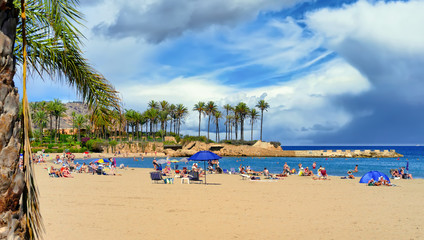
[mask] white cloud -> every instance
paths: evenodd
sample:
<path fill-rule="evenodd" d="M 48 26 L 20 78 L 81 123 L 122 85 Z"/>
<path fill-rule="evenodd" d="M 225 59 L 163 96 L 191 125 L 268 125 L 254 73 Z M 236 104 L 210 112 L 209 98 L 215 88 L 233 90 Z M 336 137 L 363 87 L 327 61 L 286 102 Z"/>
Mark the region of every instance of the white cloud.
<path fill-rule="evenodd" d="M 186 126 L 196 127 L 198 123 L 198 115 L 190 109 L 199 101 L 214 101 L 221 107 L 227 103 L 234 105 L 241 101 L 246 102 L 250 107 L 254 107 L 263 94 L 266 94 L 266 100 L 271 106 L 265 117 L 266 124 L 264 128 L 265 136 L 268 140 L 278 140 L 283 139 L 289 142 L 295 142 L 300 139 L 304 139 L 320 131 L 336 131 L 350 121 L 352 116 L 342 108 L 331 103 L 330 98 L 336 96 L 347 94 L 355 95 L 368 90 L 370 86 L 367 80 L 356 70 L 341 60 L 335 60 L 326 64 L 320 69 L 296 80 L 271 86 L 253 89 L 242 89 L 236 86 L 221 85 L 214 79 L 185 78 L 179 77 L 167 83 L 130 85 L 121 88 L 126 106 L 143 112 L 146 107 L 147 102 L 151 100 L 166 100 L 172 103 L 182 103 L 189 109 L 190 114 L 186 121 Z M 260 125 L 256 124 L 256 133 Z"/>
<path fill-rule="evenodd" d="M 166 1 L 168 0 L 160 0 L 140 1 L 135 0 L 131 1 L 119 2 L 115 8 L 120 10 L 113 23 L 109 21 L 100 24 L 95 27 L 96 31 L 107 35 L 111 37 L 141 37 L 150 42 L 158 43 L 168 38 L 177 37 L 187 31 L 197 31 L 206 29 L 212 26 L 232 26 L 252 20 L 262 11 L 279 10 L 283 8 L 291 6 L 305 0 L 214 0 L 202 1 L 180 0 Z"/>

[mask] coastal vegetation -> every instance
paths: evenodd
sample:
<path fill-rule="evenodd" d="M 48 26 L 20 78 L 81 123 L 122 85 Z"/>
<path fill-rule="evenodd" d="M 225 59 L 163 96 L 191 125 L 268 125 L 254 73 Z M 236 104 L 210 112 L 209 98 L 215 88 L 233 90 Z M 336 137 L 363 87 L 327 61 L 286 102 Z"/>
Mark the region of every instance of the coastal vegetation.
<path fill-rule="evenodd" d="M 72 152 L 101 151 L 101 147 L 115 146 L 119 143 L 126 142 L 145 142 L 154 141 L 165 142 L 165 136 L 173 136 L 177 143 L 186 143 L 190 141 L 215 142 L 220 142 L 238 145 L 242 144 L 249 145 L 254 145 L 253 133 L 254 125 L 259 118 L 259 113 L 256 107 L 249 108 L 246 103 L 241 102 L 234 106 L 226 103 L 221 109 L 213 101 L 196 103 L 192 110 L 199 114 L 199 131 L 197 137 L 181 134 L 181 129 L 189 113 L 188 108 L 182 104 L 174 104 L 163 100 L 159 102 L 152 100 L 147 103 L 148 108 L 142 112 L 131 109 L 127 109 L 122 112 L 112 111 L 108 118 L 108 122 L 104 122 L 104 118 L 96 117 L 95 112 L 90 111 L 76 110 L 76 106 L 72 106 L 74 111 L 67 115 L 67 108 L 59 99 L 48 102 L 43 101 L 30 103 L 32 120 L 32 137 L 34 150 L 39 150 L 48 147 L 46 151 L 51 152 L 69 149 Z M 202 117 L 207 119 L 207 136 L 201 136 L 201 125 Z M 245 126 L 250 119 L 250 141 L 246 141 L 244 132 L 246 132 Z M 225 125 L 225 139 L 220 139 L 220 123 Z M 99 139 L 94 145 L 85 143 L 82 139 Z M 61 129 L 61 120 L 65 122 L 71 122 L 67 129 Z M 259 100 L 257 106 L 266 106 L 265 110 L 270 106 L 263 100 Z M 209 134 L 215 128 L 215 138 L 213 139 Z M 81 103 L 81 107 L 86 107 Z"/>

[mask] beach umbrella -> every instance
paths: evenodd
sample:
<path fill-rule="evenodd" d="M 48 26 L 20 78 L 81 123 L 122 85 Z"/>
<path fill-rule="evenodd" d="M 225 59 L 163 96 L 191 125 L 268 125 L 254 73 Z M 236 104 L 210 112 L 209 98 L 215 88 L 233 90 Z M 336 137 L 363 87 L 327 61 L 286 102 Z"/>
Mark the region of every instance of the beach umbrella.
<path fill-rule="evenodd" d="M 99 159 L 95 161 L 93 162 L 95 163 L 109 163 L 109 160 L 107 159 Z"/>
<path fill-rule="evenodd" d="M 165 159 L 161 159 L 157 160 L 158 165 L 159 164 L 163 164 L 167 163 L 167 160 Z"/>
<path fill-rule="evenodd" d="M 176 163 L 180 162 L 180 161 L 176 159 L 173 159 L 169 161 L 172 163 Z"/>
<path fill-rule="evenodd" d="M 406 171 L 409 171 L 409 161 L 407 161 L 406 167 Z"/>
<path fill-rule="evenodd" d="M 370 171 L 362 176 L 359 182 L 360 183 L 367 183 L 372 179 L 374 179 L 374 181 L 378 181 L 381 176 L 386 180 L 389 182 L 391 182 L 390 181 L 389 177 L 385 174 L 378 171 Z"/>
<path fill-rule="evenodd" d="M 200 151 L 198 152 L 189 158 L 188 159 L 188 160 L 197 161 L 202 161 L 204 162 L 205 180 L 205 185 L 206 183 L 206 175 L 207 171 L 206 166 L 206 161 L 213 160 L 217 160 L 221 158 L 221 157 L 214 153 L 209 151 Z"/>
<path fill-rule="evenodd" d="M 183 158 L 178 161 L 180 162 L 187 163 L 188 161 L 188 159 L 187 158 Z"/>

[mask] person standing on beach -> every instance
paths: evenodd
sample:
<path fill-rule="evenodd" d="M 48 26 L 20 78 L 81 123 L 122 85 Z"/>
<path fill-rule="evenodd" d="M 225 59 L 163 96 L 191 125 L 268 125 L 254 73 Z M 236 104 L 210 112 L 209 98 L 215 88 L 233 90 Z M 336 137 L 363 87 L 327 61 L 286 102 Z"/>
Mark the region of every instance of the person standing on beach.
<path fill-rule="evenodd" d="M 357 164 L 352 172 L 354 173 L 358 172 L 358 166 Z"/>
<path fill-rule="evenodd" d="M 314 161 L 312 166 L 314 170 L 316 167 L 316 162 Z"/>

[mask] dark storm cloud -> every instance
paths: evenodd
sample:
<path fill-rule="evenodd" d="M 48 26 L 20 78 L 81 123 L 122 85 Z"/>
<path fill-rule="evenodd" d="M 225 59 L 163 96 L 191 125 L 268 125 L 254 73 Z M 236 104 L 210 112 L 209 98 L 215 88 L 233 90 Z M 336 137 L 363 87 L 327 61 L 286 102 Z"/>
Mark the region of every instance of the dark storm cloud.
<path fill-rule="evenodd" d="M 358 96 L 339 96 L 330 100 L 334 103 L 353 115 L 353 121 L 336 133 L 330 134 L 319 134 L 314 137 L 315 143 L 367 143 L 371 144 L 386 143 L 424 143 L 424 127 L 423 123 L 424 115 L 424 67 L 424 57 L 419 53 L 400 52 L 363 42 L 347 40 L 335 50 L 370 80 L 373 86 L 371 90 Z"/>
<path fill-rule="evenodd" d="M 110 37 L 141 37 L 152 43 L 158 43 L 164 41 L 165 39 L 179 36 L 186 31 L 190 30 L 194 31 L 201 30 L 214 25 L 219 25 L 232 26 L 246 20 L 253 19 L 262 9 L 279 9 L 285 6 L 290 6 L 300 0 L 283 0 L 277 1 L 263 0 L 240 2 L 242 1 L 220 0 L 197 1 L 189 0 L 159 0 L 142 8 L 130 7 L 124 3 L 114 23 L 110 25 L 103 23 L 96 26 L 93 30 L 96 33 L 100 33 Z"/>

